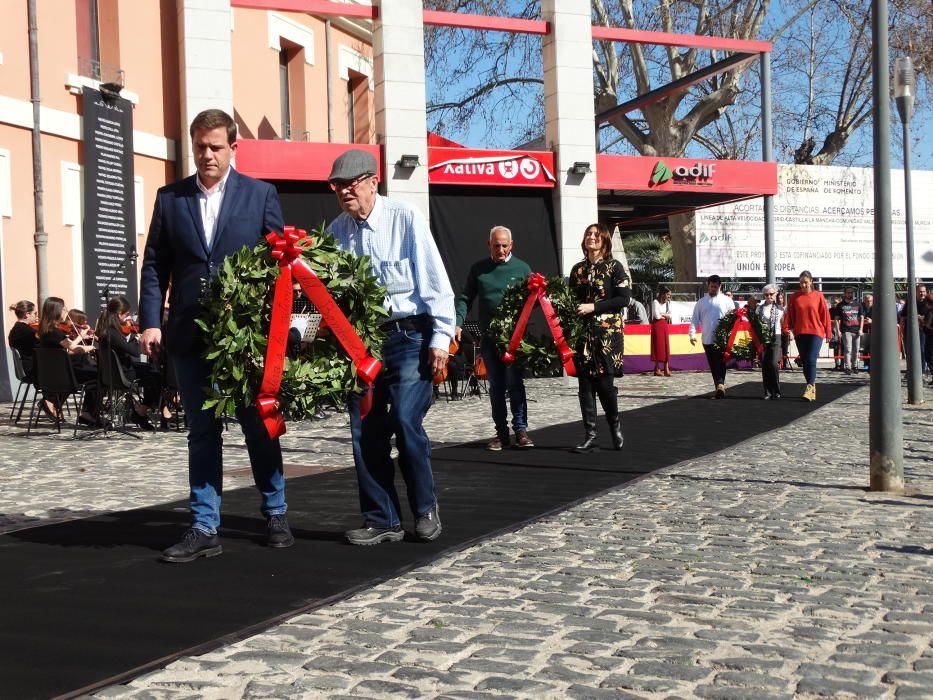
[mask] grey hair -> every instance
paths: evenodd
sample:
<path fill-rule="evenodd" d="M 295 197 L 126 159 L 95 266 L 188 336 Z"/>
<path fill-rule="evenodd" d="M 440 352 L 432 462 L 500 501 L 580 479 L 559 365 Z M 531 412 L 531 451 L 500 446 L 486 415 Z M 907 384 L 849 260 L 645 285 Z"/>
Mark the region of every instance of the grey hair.
<path fill-rule="evenodd" d="M 496 225 L 490 230 L 489 235 L 489 240 L 493 240 L 492 239 L 494 235 L 497 231 L 504 231 L 507 235 L 510 242 L 512 239 L 512 233 L 510 229 L 504 226 L 500 225 Z"/>
<path fill-rule="evenodd" d="M 776 295 L 778 290 L 776 284 L 766 284 L 762 289 L 762 294 L 774 293 Z"/>

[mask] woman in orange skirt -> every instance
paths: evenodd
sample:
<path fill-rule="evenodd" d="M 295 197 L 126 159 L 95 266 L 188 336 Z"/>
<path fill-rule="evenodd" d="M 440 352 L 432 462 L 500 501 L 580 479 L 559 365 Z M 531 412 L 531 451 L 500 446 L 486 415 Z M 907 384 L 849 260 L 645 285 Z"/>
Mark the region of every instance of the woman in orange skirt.
<path fill-rule="evenodd" d="M 666 286 L 660 286 L 655 299 L 652 304 L 651 323 L 651 360 L 655 362 L 654 376 L 672 376 L 669 364 L 670 357 L 669 326 L 672 317 L 670 309 L 671 292 Z"/>

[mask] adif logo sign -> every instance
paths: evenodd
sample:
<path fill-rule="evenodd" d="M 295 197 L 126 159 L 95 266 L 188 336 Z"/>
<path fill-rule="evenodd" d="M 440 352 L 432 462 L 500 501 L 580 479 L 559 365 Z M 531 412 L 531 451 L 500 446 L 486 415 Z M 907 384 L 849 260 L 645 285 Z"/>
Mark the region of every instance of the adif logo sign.
<path fill-rule="evenodd" d="M 707 164 L 697 163 L 690 167 L 684 166 L 677 166 L 672 170 L 660 159 L 654 167 L 651 178 L 651 185 L 658 185 L 663 184 L 673 179 L 675 181 L 694 180 L 706 180 L 711 181 L 714 174 L 715 164 Z"/>

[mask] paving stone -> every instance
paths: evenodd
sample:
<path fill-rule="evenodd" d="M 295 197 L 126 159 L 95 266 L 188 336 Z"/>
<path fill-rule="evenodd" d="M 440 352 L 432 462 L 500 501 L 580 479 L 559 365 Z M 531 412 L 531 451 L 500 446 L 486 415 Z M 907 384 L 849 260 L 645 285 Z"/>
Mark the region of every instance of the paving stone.
<path fill-rule="evenodd" d="M 410 666 L 404 666 L 393 673 L 392 676 L 401 682 L 420 683 L 425 681 L 445 687 L 454 687 L 466 683 L 470 675 L 465 673 L 447 672 Z"/>
<path fill-rule="evenodd" d="M 822 664 L 806 663 L 798 666 L 797 673 L 804 678 L 830 678 L 849 681 L 864 684 L 870 684 L 880 681 L 877 671 L 845 667 L 834 664 Z"/>
<path fill-rule="evenodd" d="M 565 691 L 565 697 L 571 700 L 638 700 L 644 696 L 627 693 L 619 690 L 605 688 L 594 688 L 583 685 L 577 685 L 576 684 L 568 687 Z"/>
<path fill-rule="evenodd" d="M 658 693 L 676 690 L 682 685 L 676 681 L 667 679 L 645 678 L 630 675 L 616 674 L 611 674 L 600 683 L 600 688 L 614 688 L 651 693 Z"/>
<path fill-rule="evenodd" d="M 781 669 L 784 665 L 785 661 L 776 659 L 765 659 L 754 657 L 732 657 L 728 658 L 713 659 L 709 662 L 713 668 L 746 671 L 763 671 Z"/>
<path fill-rule="evenodd" d="M 748 700 L 752 697 L 756 700 L 792 700 L 795 696 L 791 693 L 776 693 L 772 691 L 755 690 L 753 695 L 750 693 L 748 688 L 741 688 L 718 685 L 701 685 L 694 688 L 692 692 L 698 697 L 704 698 L 708 700 Z"/>
<path fill-rule="evenodd" d="M 409 685 L 382 680 L 367 680 L 356 685 L 352 690 L 353 694 L 360 693 L 370 693 L 388 695 L 392 697 L 397 697 L 418 698 L 422 697 L 422 693 L 418 688 Z"/>
<path fill-rule="evenodd" d="M 476 685 L 476 690 L 483 691 L 508 692 L 523 695 L 553 694 L 556 690 L 553 684 L 537 681 L 531 681 L 527 679 L 512 678 L 497 676 L 491 676 Z"/>
<path fill-rule="evenodd" d="M 670 664 L 648 661 L 642 661 L 633 665 L 629 671 L 632 675 L 688 681 L 697 681 L 704 678 L 710 674 L 710 670 L 702 667 L 682 664 Z"/>
<path fill-rule="evenodd" d="M 828 679 L 804 678 L 797 685 L 797 693 L 801 695 L 812 695 L 835 698 L 841 697 L 856 698 L 883 698 L 887 696 L 889 687 L 878 685 L 872 686 L 851 682 Z"/>

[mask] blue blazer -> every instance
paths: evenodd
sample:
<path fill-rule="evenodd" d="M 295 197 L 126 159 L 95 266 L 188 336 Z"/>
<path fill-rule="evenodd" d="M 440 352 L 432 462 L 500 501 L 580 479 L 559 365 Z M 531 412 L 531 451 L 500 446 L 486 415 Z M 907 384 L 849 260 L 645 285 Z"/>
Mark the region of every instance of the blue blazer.
<path fill-rule="evenodd" d="M 227 182 L 212 244 L 208 247 L 201 218 L 196 174 L 158 189 L 142 265 L 140 284 L 139 320 L 141 330 L 162 327 L 162 312 L 166 294 L 170 287 L 168 322 L 163 330 L 163 341 L 170 353 L 177 354 L 199 353 L 203 349 L 201 334 L 194 321 L 202 313 L 200 299 L 204 282 L 218 271 L 224 259 L 245 246 L 253 247 L 268 231 L 282 231 L 283 221 L 277 192 L 272 185 L 240 174 L 231 168 Z"/>

